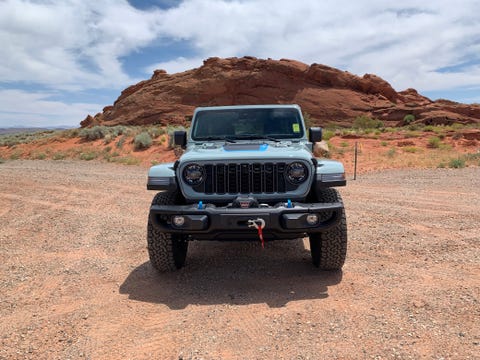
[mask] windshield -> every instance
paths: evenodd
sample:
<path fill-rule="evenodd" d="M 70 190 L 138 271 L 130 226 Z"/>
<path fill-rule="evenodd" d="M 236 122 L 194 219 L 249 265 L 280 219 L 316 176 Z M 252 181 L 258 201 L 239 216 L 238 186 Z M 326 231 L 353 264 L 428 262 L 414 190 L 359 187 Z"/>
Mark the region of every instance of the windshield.
<path fill-rule="evenodd" d="M 192 139 L 198 141 L 228 139 L 270 139 L 268 140 L 283 139 L 302 138 L 304 134 L 302 123 L 298 110 L 289 108 L 273 108 L 269 109 L 233 109 L 211 110 L 204 110 L 197 112 L 194 125 L 192 131 Z"/>

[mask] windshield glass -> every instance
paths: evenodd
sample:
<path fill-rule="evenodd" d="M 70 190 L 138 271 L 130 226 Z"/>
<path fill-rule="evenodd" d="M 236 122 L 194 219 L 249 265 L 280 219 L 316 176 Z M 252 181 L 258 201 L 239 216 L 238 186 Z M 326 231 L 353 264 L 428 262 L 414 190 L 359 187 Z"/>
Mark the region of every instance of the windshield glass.
<path fill-rule="evenodd" d="M 302 123 L 298 110 L 289 108 L 272 108 L 270 109 L 237 109 L 205 110 L 197 112 L 195 122 L 192 131 L 192 139 L 199 141 L 213 139 L 217 138 L 222 139 L 283 139 L 302 138 L 304 134 Z"/>

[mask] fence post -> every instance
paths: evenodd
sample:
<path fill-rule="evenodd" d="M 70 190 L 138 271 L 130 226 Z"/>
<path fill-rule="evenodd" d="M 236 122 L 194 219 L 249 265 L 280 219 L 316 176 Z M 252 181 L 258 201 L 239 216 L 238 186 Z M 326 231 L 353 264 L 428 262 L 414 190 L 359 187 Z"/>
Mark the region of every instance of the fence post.
<path fill-rule="evenodd" d="M 353 180 L 356 180 L 357 166 L 358 149 L 358 143 L 359 142 L 355 141 L 354 156 L 354 176 Z"/>

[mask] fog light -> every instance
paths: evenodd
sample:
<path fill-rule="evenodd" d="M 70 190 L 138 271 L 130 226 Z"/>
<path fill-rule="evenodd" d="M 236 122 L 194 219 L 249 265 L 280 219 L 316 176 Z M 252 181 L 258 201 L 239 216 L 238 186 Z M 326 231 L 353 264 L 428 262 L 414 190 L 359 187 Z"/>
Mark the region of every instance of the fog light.
<path fill-rule="evenodd" d="M 185 220 L 184 216 L 174 216 L 173 218 L 173 222 L 174 226 L 179 227 L 183 226 L 185 222 Z"/>
<path fill-rule="evenodd" d="M 309 225 L 316 225 L 318 222 L 318 215 L 314 214 L 309 214 L 308 216 L 307 214 L 306 220 Z"/>

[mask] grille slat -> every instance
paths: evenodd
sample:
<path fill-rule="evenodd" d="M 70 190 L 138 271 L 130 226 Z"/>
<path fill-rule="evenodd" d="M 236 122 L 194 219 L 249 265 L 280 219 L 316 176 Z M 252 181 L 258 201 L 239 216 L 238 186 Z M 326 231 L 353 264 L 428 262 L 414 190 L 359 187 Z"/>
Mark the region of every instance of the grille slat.
<path fill-rule="evenodd" d="M 255 163 L 251 164 L 247 163 L 241 163 L 239 164 L 211 164 L 205 165 L 206 179 L 203 188 L 206 194 L 212 194 L 216 193 L 221 194 L 240 194 L 281 193 L 286 192 L 286 186 L 284 174 L 285 168 L 285 163 Z"/>

